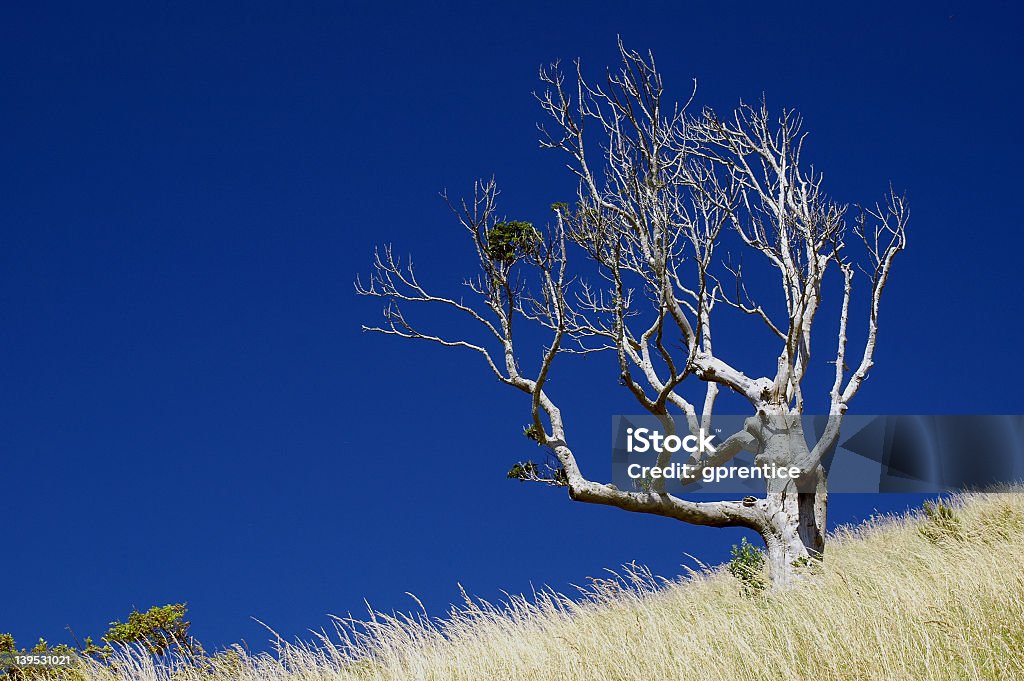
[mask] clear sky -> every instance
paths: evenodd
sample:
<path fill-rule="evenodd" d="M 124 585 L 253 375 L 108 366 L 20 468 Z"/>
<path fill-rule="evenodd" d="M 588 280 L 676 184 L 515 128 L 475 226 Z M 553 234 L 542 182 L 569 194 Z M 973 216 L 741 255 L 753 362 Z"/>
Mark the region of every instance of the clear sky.
<path fill-rule="evenodd" d="M 592 75 L 615 60 L 615 35 L 640 50 L 653 49 L 674 96 L 685 98 L 697 77 L 699 103 L 725 110 L 741 97 L 800 108 L 812 134 L 807 149 L 840 201 L 874 201 L 892 184 L 912 199 L 910 247 L 899 262 L 885 304 L 876 369 L 853 405 L 859 413 L 1024 413 L 1019 355 L 1021 219 L 1022 20 L 1016 3 L 848 3 L 628 3 L 400 4 L 327 2 L 5 3 L 0 12 L 0 459 L 3 465 L 0 627 L 23 642 L 97 634 L 132 608 L 188 600 L 196 634 L 213 647 L 242 638 L 262 648 L 270 636 L 249 618 L 257 617 L 289 637 L 328 624 L 325 614 L 413 608 L 412 591 L 437 615 L 465 589 L 490 599 L 546 583 L 563 590 L 634 558 L 662 574 L 679 574 L 685 551 L 713 564 L 742 534 L 570 503 L 563 492 L 504 480 L 510 464 L 537 451 L 520 433 L 529 405 L 494 382 L 472 357 L 359 332 L 380 306 L 354 296 L 352 282 L 381 241 L 415 254 L 425 280 L 454 287 L 465 272 L 465 245 L 436 192 L 466 192 L 475 177 L 497 175 L 509 214 L 541 222 L 550 203 L 571 196 L 572 184 L 558 157 L 536 145 L 536 67 L 555 58 L 581 57 Z M 565 406 L 585 471 L 598 479 L 608 471 L 610 415 L 632 409 L 614 374 L 600 361 L 567 365 L 552 386 Z M 834 496 L 831 522 L 849 522 L 914 500 Z M 741 339 L 736 363 L 750 373 L 770 371 L 745 358 Z"/>

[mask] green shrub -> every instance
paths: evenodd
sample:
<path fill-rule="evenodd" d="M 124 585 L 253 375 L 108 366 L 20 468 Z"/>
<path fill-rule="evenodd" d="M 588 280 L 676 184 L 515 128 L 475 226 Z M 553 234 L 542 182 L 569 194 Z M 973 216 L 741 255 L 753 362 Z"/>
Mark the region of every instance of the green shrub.
<path fill-rule="evenodd" d="M 96 645 L 88 636 L 78 648 L 62 644 L 51 647 L 43 638 L 30 650 L 19 649 L 12 634 L 0 634 L 0 681 L 33 681 L 78 679 L 81 674 L 73 668 L 67 669 L 22 667 L 12 666 L 11 656 L 18 654 L 35 654 L 68 655 L 75 659 L 87 657 L 110 665 L 114 650 L 112 645 L 135 645 L 155 656 L 161 656 L 173 649 L 197 663 L 203 659 L 203 647 L 189 635 L 190 622 L 184 619 L 187 609 L 186 603 L 152 607 L 144 613 L 134 609 L 129 615 L 126 622 L 114 621 L 102 639 L 103 645 Z"/>
<path fill-rule="evenodd" d="M 754 595 L 764 591 L 767 587 L 768 583 L 764 576 L 764 569 L 765 559 L 764 554 L 743 538 L 740 544 L 732 547 L 731 553 L 732 557 L 727 566 L 729 573 L 741 582 L 743 593 L 747 595 Z"/>
<path fill-rule="evenodd" d="M 52 647 L 42 637 L 30 650 L 18 649 L 14 638 L 10 633 L 0 634 L 0 679 L 15 681 L 68 681 L 82 679 L 81 673 L 74 668 L 78 657 L 78 651 L 69 646 L 62 644 Z M 72 660 L 72 664 L 62 668 L 52 667 L 14 666 L 13 655 L 44 655 L 69 656 Z"/>

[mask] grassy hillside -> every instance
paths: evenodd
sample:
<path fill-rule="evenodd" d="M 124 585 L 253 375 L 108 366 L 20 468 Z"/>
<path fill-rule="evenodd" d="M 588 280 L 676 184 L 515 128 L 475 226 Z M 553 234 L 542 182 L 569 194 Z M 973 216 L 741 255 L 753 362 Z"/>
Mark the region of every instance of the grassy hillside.
<path fill-rule="evenodd" d="M 121 658 L 121 678 L 194 680 L 431 679 L 499 680 L 570 679 L 585 681 L 696 679 L 1023 679 L 1024 670 L 1024 495 L 1018 493 L 965 496 L 953 501 L 953 513 L 882 518 L 835 534 L 826 560 L 801 588 L 780 596 L 744 595 L 738 580 L 721 569 L 675 581 L 658 580 L 640 569 L 625 570 L 617 579 L 593 582 L 585 600 L 549 593 L 496 605 L 471 601 L 442 620 L 383 616 L 362 624 L 339 621 L 330 639 L 298 647 L 284 644 L 277 655 L 248 656 L 241 652 L 221 657 L 216 670 L 199 672 L 176 665 L 156 667 L 146 658 Z M 88 679 L 114 680 L 111 671 L 97 667 L 88 671 Z"/>

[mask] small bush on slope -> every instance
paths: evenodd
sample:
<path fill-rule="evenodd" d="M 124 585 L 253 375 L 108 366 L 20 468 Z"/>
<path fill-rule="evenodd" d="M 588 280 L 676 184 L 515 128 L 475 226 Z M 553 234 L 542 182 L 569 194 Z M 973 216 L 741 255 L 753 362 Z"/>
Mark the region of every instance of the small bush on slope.
<path fill-rule="evenodd" d="M 727 571 L 740 581 L 743 593 L 747 595 L 755 595 L 765 590 L 769 586 L 764 574 L 765 557 L 761 552 L 743 538 L 740 544 L 732 547 L 731 554 L 732 558 L 727 565 Z"/>
<path fill-rule="evenodd" d="M 101 639 L 103 645 L 96 645 L 89 636 L 79 648 L 65 644 L 50 646 L 42 637 L 31 650 L 19 649 L 11 633 L 0 634 L 0 681 L 83 681 L 83 664 L 88 670 L 88 658 L 116 668 L 117 661 L 114 657 L 115 647 L 132 647 L 154 656 L 166 655 L 171 651 L 196 663 L 209 664 L 209 658 L 204 657 L 202 647 L 189 633 L 191 623 L 185 620 L 187 605 L 182 603 L 155 606 L 144 612 L 133 609 L 126 622 L 114 621 Z M 18 656 L 39 656 L 69 658 L 69 662 L 56 666 L 45 664 L 18 664 Z"/>
<path fill-rule="evenodd" d="M 159 663 L 144 655 L 122 653 L 118 660 L 119 677 L 97 663 L 89 669 L 89 681 L 130 678 L 142 681 L 262 681 L 463 679 L 467 681 L 560 679 L 593 681 L 736 679 L 1024 679 L 1024 519 L 1024 494 L 971 495 L 953 500 L 949 506 L 957 518 L 961 541 L 932 541 L 920 530 L 931 522 L 925 514 L 875 520 L 857 528 L 840 530 L 811 580 L 782 596 L 745 597 L 731 576 L 717 571 L 694 575 L 686 581 L 662 581 L 633 566 L 617 577 L 618 588 L 610 589 L 603 579 L 587 599 L 575 600 L 546 590 L 530 600 L 516 596 L 499 605 L 469 600 L 445 619 L 375 613 L 368 622 L 337 621 L 337 640 L 300 645 L 281 644 L 277 655 L 249 655 L 239 650 L 229 671 L 195 670 L 180 659 Z"/>

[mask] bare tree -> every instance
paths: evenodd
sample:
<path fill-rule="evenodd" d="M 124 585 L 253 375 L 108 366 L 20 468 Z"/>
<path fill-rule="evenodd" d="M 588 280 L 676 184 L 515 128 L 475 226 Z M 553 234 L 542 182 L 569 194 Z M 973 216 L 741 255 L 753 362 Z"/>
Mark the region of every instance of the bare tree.
<path fill-rule="evenodd" d="M 575 205 L 555 204 L 553 221 L 544 234 L 528 223 L 501 219 L 494 180 L 477 183 L 472 199 L 448 203 L 474 244 L 481 272 L 465 283 L 474 302 L 427 292 L 409 263 L 401 263 L 389 246 L 377 252 L 369 282 L 356 282 L 358 293 L 387 299 L 383 325 L 364 329 L 474 351 L 500 381 L 530 398 L 532 423 L 526 434 L 551 450 L 559 465 L 546 473 L 535 466 L 520 467 L 517 476 L 567 487 L 570 499 L 659 515 L 705 526 L 740 526 L 756 530 L 765 541 L 773 586 L 784 587 L 799 577 L 798 565 L 823 554 L 828 490 L 821 456 L 835 445 L 842 417 L 871 370 L 878 332 L 880 302 L 896 254 L 904 248 L 908 211 L 904 197 L 891 195 L 881 204 L 852 210 L 829 199 L 822 190 L 822 175 L 801 161 L 804 139 L 799 115 L 788 109 L 773 117 L 764 105 L 742 104 L 725 119 L 706 108 L 691 114 L 693 96 L 684 106 L 666 104 L 653 56 L 629 50 L 619 44 L 622 66 L 597 84 L 586 81 L 577 61 L 570 84 L 557 63 L 539 72 L 546 89 L 536 97 L 550 120 L 540 127 L 542 146 L 563 152 L 579 184 Z M 646 489 L 624 490 L 586 478 L 567 437 L 564 416 L 546 385 L 557 358 L 602 351 L 614 356 L 619 378 L 645 412 L 656 416 L 671 432 L 707 429 L 720 390 L 730 391 L 749 403 L 752 413 L 741 431 L 726 438 L 711 457 L 691 457 L 691 471 L 724 464 L 742 451 L 754 452 L 756 463 L 799 467 L 802 481 L 769 481 L 764 497 L 698 503 L 669 493 L 658 479 Z M 839 335 L 835 337 L 828 424 L 816 442 L 808 443 L 799 423 L 804 409 L 803 382 L 811 363 L 811 330 L 821 308 L 827 272 L 834 269 Z M 713 311 L 730 307 L 762 325 L 779 349 L 773 375 L 752 378 L 715 353 L 712 345 Z M 438 335 L 411 324 L 402 307 L 408 303 L 446 307 L 469 318 L 480 330 L 480 340 Z M 748 290 L 741 259 L 744 252 L 773 274 L 782 292 L 773 315 Z M 870 286 L 864 345 L 855 351 L 848 344 L 852 293 L 860 280 Z M 534 323 L 548 335 L 537 370 L 524 371 L 520 323 Z M 598 285 L 568 271 L 570 254 L 578 251 L 590 265 Z M 696 381 L 705 386 L 699 409 L 681 390 Z"/>

